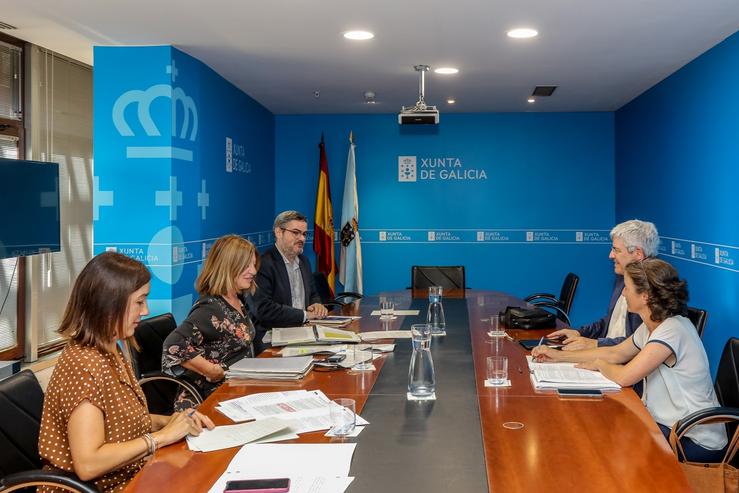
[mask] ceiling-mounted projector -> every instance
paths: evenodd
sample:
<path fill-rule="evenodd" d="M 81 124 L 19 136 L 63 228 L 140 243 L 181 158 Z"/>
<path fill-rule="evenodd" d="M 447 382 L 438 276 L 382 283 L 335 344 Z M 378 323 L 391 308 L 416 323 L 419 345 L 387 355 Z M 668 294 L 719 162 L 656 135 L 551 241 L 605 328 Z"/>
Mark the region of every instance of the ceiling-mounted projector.
<path fill-rule="evenodd" d="M 426 105 L 424 98 L 425 88 L 425 72 L 431 68 L 427 65 L 417 65 L 413 68 L 420 73 L 419 86 L 419 99 L 413 107 L 407 107 L 403 106 L 398 116 L 398 123 L 402 125 L 407 124 L 439 124 L 439 112 L 435 106 Z"/>

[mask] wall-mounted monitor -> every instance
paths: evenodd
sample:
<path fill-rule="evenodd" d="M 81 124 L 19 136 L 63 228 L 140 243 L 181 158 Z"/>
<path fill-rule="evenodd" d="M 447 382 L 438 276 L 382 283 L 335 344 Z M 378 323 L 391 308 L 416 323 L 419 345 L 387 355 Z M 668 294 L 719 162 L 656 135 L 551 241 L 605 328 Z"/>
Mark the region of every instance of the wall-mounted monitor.
<path fill-rule="evenodd" d="M 59 165 L 55 163 L 0 158 L 0 258 L 8 258 L 60 251 L 60 208 L 59 185 Z"/>

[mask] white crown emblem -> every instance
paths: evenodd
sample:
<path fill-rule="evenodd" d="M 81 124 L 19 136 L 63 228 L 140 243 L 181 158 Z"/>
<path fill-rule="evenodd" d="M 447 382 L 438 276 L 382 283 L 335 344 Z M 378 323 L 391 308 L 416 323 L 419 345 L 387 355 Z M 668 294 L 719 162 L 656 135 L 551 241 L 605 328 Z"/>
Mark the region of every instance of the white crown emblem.
<path fill-rule="evenodd" d="M 195 142 L 198 131 L 198 111 L 194 100 L 178 87 L 172 87 L 166 84 L 156 84 L 144 90 L 130 90 L 125 92 L 115 101 L 112 111 L 112 117 L 114 125 L 121 136 L 126 137 L 136 136 L 125 118 L 125 112 L 127 107 L 132 104 L 137 104 L 137 114 L 139 122 L 147 137 L 157 137 L 162 135 L 151 116 L 150 107 L 153 101 L 161 97 L 171 98 L 171 119 L 173 136 Z M 178 159 L 188 161 L 193 161 L 193 150 L 172 146 L 127 146 L 126 151 L 127 158 L 159 158 Z M 177 111 L 181 106 L 183 113 L 182 124 L 178 135 L 175 128 L 177 121 Z"/>

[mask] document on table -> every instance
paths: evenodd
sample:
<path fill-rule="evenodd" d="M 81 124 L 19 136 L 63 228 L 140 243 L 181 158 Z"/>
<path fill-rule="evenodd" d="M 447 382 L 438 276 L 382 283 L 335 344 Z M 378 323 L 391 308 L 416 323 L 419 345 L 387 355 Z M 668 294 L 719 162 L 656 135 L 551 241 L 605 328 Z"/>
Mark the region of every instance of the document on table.
<path fill-rule="evenodd" d="M 420 314 L 419 310 L 397 310 L 397 309 L 393 311 L 393 315 L 396 316 L 416 316 Z M 371 312 L 371 316 L 380 316 L 381 314 L 380 310 L 375 310 Z"/>
<path fill-rule="evenodd" d="M 234 425 L 217 426 L 213 430 L 203 429 L 200 435 L 195 436 L 188 435 L 186 441 L 190 450 L 197 451 L 206 452 L 240 446 L 262 439 L 267 439 L 272 436 L 281 432 L 290 431 L 284 421 L 273 418 Z"/>
<path fill-rule="evenodd" d="M 318 353 L 333 353 L 333 354 L 345 351 L 347 349 L 347 345 L 343 344 L 337 344 L 333 345 L 320 345 L 298 346 L 288 346 L 283 348 L 279 353 L 281 357 L 292 357 L 310 355 Z"/>
<path fill-rule="evenodd" d="M 540 389 L 547 389 L 588 388 L 606 390 L 620 390 L 620 385 L 607 378 L 598 371 L 576 368 L 574 363 L 540 363 L 534 362 L 531 356 L 527 356 L 527 361 L 531 374 L 531 379 L 535 388 Z"/>
<path fill-rule="evenodd" d="M 257 420 L 271 418 L 276 418 L 282 420 L 292 433 L 301 433 L 329 429 L 332 425 L 330 415 L 329 405 L 331 401 L 324 393 L 319 390 L 308 391 L 304 390 L 256 394 L 220 402 L 216 409 L 235 421 L 245 416 Z M 369 423 L 357 414 L 356 419 L 357 425 L 364 425 Z"/>
<path fill-rule="evenodd" d="M 348 476 L 352 457 L 357 444 L 250 444 L 244 446 L 234 457 L 224 473 L 210 489 L 208 493 L 222 493 L 227 481 L 233 480 L 287 477 L 291 479 L 290 493 L 343 493 L 354 478 Z"/>
<path fill-rule="evenodd" d="M 367 341 L 381 339 L 411 339 L 411 334 L 410 330 L 390 330 L 386 331 L 371 331 L 358 333 L 363 341 Z"/>

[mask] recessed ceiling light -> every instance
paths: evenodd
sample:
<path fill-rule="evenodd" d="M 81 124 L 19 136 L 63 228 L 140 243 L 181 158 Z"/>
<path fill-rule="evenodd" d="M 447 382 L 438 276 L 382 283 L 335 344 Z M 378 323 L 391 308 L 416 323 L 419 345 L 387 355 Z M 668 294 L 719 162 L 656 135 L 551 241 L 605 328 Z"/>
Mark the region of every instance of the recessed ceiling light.
<path fill-rule="evenodd" d="M 528 98 L 528 103 L 533 103 L 535 102 L 535 98 Z"/>
<path fill-rule="evenodd" d="M 506 32 L 509 37 L 517 39 L 521 39 L 532 38 L 538 35 L 538 31 L 534 29 L 528 28 L 517 28 Z"/>
<path fill-rule="evenodd" d="M 456 102 L 456 100 L 454 99 L 447 99 L 447 103 L 450 104 L 455 104 Z"/>
<path fill-rule="evenodd" d="M 456 68 L 450 67 L 442 67 L 434 70 L 435 73 L 444 75 L 455 74 L 456 74 L 460 71 Z"/>
<path fill-rule="evenodd" d="M 374 34 L 372 32 L 359 30 L 352 31 L 346 31 L 343 35 L 346 39 L 355 40 L 368 40 L 374 38 Z"/>

